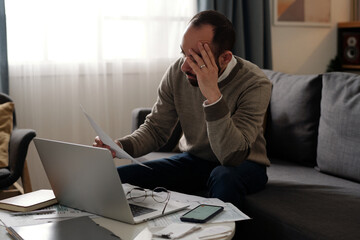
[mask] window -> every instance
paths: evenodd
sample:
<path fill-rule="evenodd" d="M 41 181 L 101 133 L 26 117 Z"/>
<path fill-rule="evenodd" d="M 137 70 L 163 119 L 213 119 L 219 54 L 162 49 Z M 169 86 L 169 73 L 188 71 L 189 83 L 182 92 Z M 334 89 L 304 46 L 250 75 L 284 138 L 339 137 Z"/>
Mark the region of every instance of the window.
<path fill-rule="evenodd" d="M 9 63 L 22 62 L 58 62 L 109 61 L 117 59 L 161 59 L 175 58 L 179 56 L 179 46 L 182 34 L 191 16 L 195 14 L 196 8 L 196 1 L 192 0 L 68 0 L 6 0 L 6 7 Z"/>

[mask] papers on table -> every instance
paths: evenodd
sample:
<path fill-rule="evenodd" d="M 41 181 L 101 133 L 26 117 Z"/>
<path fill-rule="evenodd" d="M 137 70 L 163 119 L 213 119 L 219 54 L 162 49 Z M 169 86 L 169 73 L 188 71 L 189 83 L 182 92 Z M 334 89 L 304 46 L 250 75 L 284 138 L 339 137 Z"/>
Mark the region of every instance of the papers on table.
<path fill-rule="evenodd" d="M 197 225 L 184 223 L 172 223 L 161 230 L 157 231 L 152 235 L 155 237 L 157 237 L 171 239 L 178 239 L 184 236 L 200 229 L 201 227 Z"/>
<path fill-rule="evenodd" d="M 0 218 L 6 226 L 18 226 L 33 225 L 51 222 L 77 217 L 86 216 L 90 216 L 94 217 L 96 215 L 89 213 L 59 205 L 55 205 L 44 209 L 47 210 L 54 210 L 54 212 L 46 213 L 33 214 L 29 215 L 15 216 L 9 211 L 0 211 Z"/>
<path fill-rule="evenodd" d="M 226 203 L 216 198 L 207 198 L 175 192 L 171 191 L 171 195 L 170 196 L 172 200 L 181 202 L 189 204 L 188 209 L 172 214 L 151 220 L 147 224 L 149 228 L 160 227 L 164 227 L 172 223 L 182 223 L 180 220 L 180 216 L 181 216 L 188 211 L 193 208 L 201 204 L 219 205 L 224 207 L 224 210 L 219 214 L 206 223 L 218 223 L 238 221 L 246 220 L 250 219 L 249 217 L 237 208 L 231 203 Z"/>
<path fill-rule="evenodd" d="M 116 144 L 96 123 L 86 112 L 84 108 L 83 108 L 81 104 L 80 106 L 84 114 L 88 120 L 90 124 L 103 143 L 107 145 L 113 150 L 116 152 L 116 157 L 120 159 L 129 159 L 136 163 L 140 165 L 152 169 L 132 157 Z"/>
<path fill-rule="evenodd" d="M 232 231 L 232 229 L 228 226 L 210 226 L 212 227 L 207 227 L 202 229 L 198 236 L 198 239 L 203 240 L 221 239 L 230 235 L 231 235 Z"/>
<path fill-rule="evenodd" d="M 187 203 L 190 205 L 189 209 L 155 219 L 138 225 L 140 229 L 136 230 L 139 234 L 137 239 L 153 239 L 147 237 L 169 225 L 176 226 L 176 224 L 187 224 L 180 221 L 180 216 L 182 215 L 190 209 L 195 207 L 200 204 L 211 204 L 224 206 L 224 211 L 223 211 L 207 223 L 218 223 L 221 228 L 212 228 L 216 226 L 198 224 L 203 228 L 197 230 L 188 237 L 190 238 L 184 237 L 191 240 L 194 233 L 197 236 L 203 236 L 202 240 L 208 240 L 213 239 L 216 237 L 225 236 L 232 233 L 232 230 L 229 234 L 227 224 L 221 225 L 222 223 L 245 220 L 250 218 L 233 205 L 214 198 L 206 198 L 179 193 L 171 191 L 171 200 Z M 92 218 L 99 216 L 69 208 L 60 205 L 56 205 L 45 209 L 52 209 L 57 212 L 19 216 L 13 216 L 11 211 L 0 210 L 0 218 L 6 226 L 12 227 L 33 225 L 51 222 L 56 222 L 65 219 L 70 219 L 75 217 L 88 216 Z M 125 190 L 132 188 L 135 186 L 128 184 L 123 184 Z M 128 227 L 133 227 L 132 225 Z"/>

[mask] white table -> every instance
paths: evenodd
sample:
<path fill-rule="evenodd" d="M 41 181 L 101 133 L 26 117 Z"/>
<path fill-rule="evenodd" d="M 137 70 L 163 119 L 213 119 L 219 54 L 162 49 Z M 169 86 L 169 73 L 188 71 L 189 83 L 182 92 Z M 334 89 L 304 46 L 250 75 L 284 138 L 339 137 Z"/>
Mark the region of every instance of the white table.
<path fill-rule="evenodd" d="M 106 228 L 118 236 L 123 240 L 132 240 L 136 238 L 140 233 L 150 227 L 150 230 L 159 229 L 172 223 L 180 223 L 179 219 L 181 214 L 182 214 L 187 211 L 185 209 L 182 213 L 181 211 L 177 213 L 171 214 L 168 218 L 164 219 L 159 218 L 157 224 L 155 219 L 154 222 L 147 222 L 139 224 L 133 225 L 102 217 L 96 216 L 92 219 L 101 226 Z M 212 204 L 216 205 L 221 200 L 213 199 L 206 199 L 201 197 L 184 194 L 176 192 L 171 192 L 173 199 L 189 203 L 189 205 L 193 204 L 204 203 Z M 221 223 L 213 223 L 199 224 L 204 228 L 215 226 L 226 226 L 230 227 L 231 231 L 231 235 L 222 239 L 230 239 L 234 236 L 235 232 L 235 223 L 236 217 L 234 218 L 229 217 L 224 219 L 228 219 L 229 222 Z M 10 235 L 7 234 L 5 227 L 0 227 L 0 239 L 11 239 Z M 202 230 L 198 230 L 186 236 L 181 239 L 197 239 L 197 237 Z M 0 216 L 7 217 L 6 211 L 0 209 Z M 226 209 L 226 206 L 224 212 L 228 210 L 230 214 L 234 208 L 238 211 L 235 207 Z M 18 221 L 24 220 L 23 225 L 32 224 L 28 222 L 27 223 L 27 219 L 23 219 Z M 142 238 L 141 240 L 146 240 L 146 238 Z M 178 214 L 179 216 L 175 215 Z"/>
<path fill-rule="evenodd" d="M 108 229 L 118 236 L 123 240 L 132 240 L 136 238 L 143 230 L 147 228 L 147 223 L 144 223 L 133 225 L 116 221 L 111 219 L 105 218 L 99 217 L 101 218 L 97 218 L 93 219 L 95 222 L 104 227 Z M 200 224 L 204 227 L 217 226 L 215 225 L 229 226 L 232 230 L 232 234 L 225 238 L 222 238 L 225 240 L 232 239 L 235 233 L 235 222 L 228 222 L 226 223 L 218 223 Z M 199 234 L 200 230 L 192 233 L 180 239 L 187 240 L 192 240 L 197 239 L 197 235 Z M 136 239 L 139 240 L 151 240 L 148 238 L 143 238 L 141 239 Z"/>
<path fill-rule="evenodd" d="M 133 225 L 121 222 L 107 218 L 101 217 L 92 218 L 95 222 L 111 231 L 118 236 L 123 240 L 132 240 L 136 238 L 140 233 L 148 227 L 147 223 L 144 223 Z M 226 223 L 215 223 L 201 224 L 202 228 L 213 226 L 229 226 L 232 230 L 232 234 L 223 239 L 225 240 L 232 239 L 235 233 L 235 222 L 228 222 Z M 10 240 L 12 239 L 6 230 L 4 226 L 0 225 L 0 239 L 5 240 L 9 239 Z M 197 239 L 197 235 L 199 234 L 200 230 L 198 230 L 182 238 L 184 240 L 192 240 Z M 150 240 L 150 238 L 140 238 L 136 240 Z"/>

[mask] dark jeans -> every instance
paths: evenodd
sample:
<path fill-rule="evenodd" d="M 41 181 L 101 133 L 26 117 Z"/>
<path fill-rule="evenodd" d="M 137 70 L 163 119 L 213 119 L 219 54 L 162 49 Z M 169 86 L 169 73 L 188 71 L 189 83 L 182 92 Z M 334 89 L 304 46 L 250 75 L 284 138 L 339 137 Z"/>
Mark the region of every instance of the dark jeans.
<path fill-rule="evenodd" d="M 150 161 L 143 163 L 152 168 L 152 170 L 136 164 L 121 166 L 117 169 L 122 182 L 150 189 L 157 187 L 164 187 L 170 190 L 176 191 L 184 193 L 193 194 L 206 190 L 208 191 L 208 197 L 218 198 L 225 202 L 230 202 L 241 209 L 245 195 L 257 192 L 264 188 L 267 181 L 266 166 L 250 161 L 245 161 L 237 167 L 223 166 L 218 163 L 207 161 L 196 157 L 188 153 L 183 153 L 167 158 Z"/>

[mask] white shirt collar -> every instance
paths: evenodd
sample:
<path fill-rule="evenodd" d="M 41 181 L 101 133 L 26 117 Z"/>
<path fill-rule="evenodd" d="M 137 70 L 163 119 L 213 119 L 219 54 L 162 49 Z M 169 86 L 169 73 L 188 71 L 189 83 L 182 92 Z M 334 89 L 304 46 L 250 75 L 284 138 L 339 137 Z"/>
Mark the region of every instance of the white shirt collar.
<path fill-rule="evenodd" d="M 218 79 L 218 82 L 220 82 L 226 78 L 227 76 L 228 78 L 228 76 L 235 66 L 236 66 L 237 62 L 234 56 L 232 56 L 232 58 L 230 62 L 228 64 L 225 70 L 220 76 Z"/>

